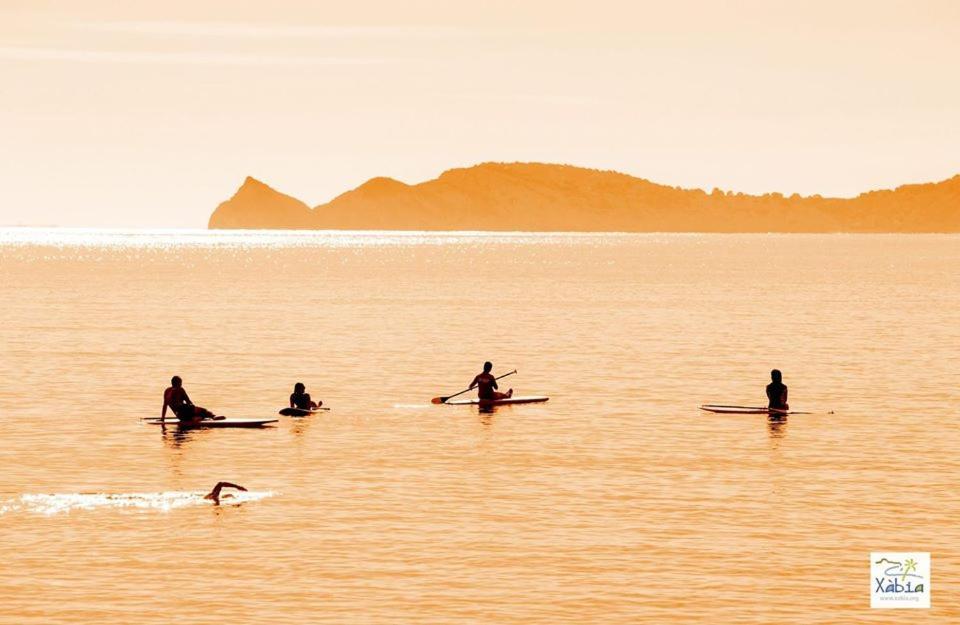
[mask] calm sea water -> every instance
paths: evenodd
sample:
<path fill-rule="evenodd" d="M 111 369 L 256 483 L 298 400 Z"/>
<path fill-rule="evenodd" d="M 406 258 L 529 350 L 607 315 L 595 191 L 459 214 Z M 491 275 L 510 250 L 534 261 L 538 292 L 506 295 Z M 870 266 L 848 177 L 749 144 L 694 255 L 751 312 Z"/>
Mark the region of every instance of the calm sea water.
<path fill-rule="evenodd" d="M 960 441 L 956 374 L 960 368 L 960 236 L 586 235 L 132 232 L 0 230 L 0 623 L 688 623 L 785 623 L 892 622 L 891 612 L 869 610 L 870 550 L 932 551 L 932 611 L 910 614 L 924 622 L 956 622 L 960 615 Z M 162 390 L 179 373 L 194 401 L 228 417 L 273 417 L 298 380 L 333 410 L 261 430 L 164 431 L 139 419 L 159 414 Z M 429 398 L 463 389 L 488 358 L 519 394 L 549 394 L 551 402 L 480 413 L 475 408 L 432 406 Z M 697 410 L 699 403 L 759 403 L 772 367 L 783 369 L 793 408 L 817 412 L 776 422 L 754 415 L 709 416 Z M 198 496 L 220 479 L 248 486 L 245 497 L 216 508 Z"/>

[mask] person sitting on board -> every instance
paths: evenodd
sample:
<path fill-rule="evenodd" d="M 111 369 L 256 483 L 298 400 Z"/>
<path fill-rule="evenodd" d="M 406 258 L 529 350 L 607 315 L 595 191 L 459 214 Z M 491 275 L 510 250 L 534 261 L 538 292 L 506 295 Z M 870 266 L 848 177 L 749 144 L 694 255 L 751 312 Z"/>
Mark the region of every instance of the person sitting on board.
<path fill-rule="evenodd" d="M 181 422 L 198 421 L 205 419 L 211 419 L 216 416 L 209 411 L 193 404 L 182 385 L 182 379 L 178 376 L 174 376 L 171 380 L 171 386 L 164 391 L 161 421 L 164 421 L 168 406 Z"/>
<path fill-rule="evenodd" d="M 788 399 L 788 387 L 782 383 L 782 374 L 780 370 L 775 369 L 771 371 L 772 382 L 766 386 L 766 392 L 768 399 L 768 408 L 773 411 L 785 411 L 789 410 Z"/>
<path fill-rule="evenodd" d="M 317 409 L 322 405 L 323 401 L 312 402 L 310 395 L 305 392 L 305 386 L 302 382 L 295 383 L 294 391 L 290 396 L 290 407 L 305 410 L 312 410 Z"/>
<path fill-rule="evenodd" d="M 220 493 L 223 488 L 232 488 L 246 492 L 247 490 L 245 487 L 229 482 L 222 481 L 217 483 L 211 492 L 204 496 L 204 499 L 213 500 L 215 505 L 220 505 Z M 233 495 L 228 494 L 223 496 L 225 498 L 233 498 Z"/>
<path fill-rule="evenodd" d="M 513 394 L 512 388 L 505 393 L 498 392 L 498 385 L 494 375 L 491 373 L 493 365 L 488 361 L 483 364 L 483 372 L 477 375 L 471 383 L 468 389 L 478 388 L 478 398 L 481 400 L 499 400 L 511 398 Z"/>

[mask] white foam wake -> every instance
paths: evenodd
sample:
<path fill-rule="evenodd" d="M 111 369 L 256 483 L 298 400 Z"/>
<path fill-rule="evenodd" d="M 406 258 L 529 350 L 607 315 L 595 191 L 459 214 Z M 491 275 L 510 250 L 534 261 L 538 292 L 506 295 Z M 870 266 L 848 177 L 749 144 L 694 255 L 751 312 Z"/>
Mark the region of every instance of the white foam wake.
<path fill-rule="evenodd" d="M 200 505 L 212 505 L 213 501 L 204 499 L 205 492 L 194 492 L 173 491 L 154 493 L 75 493 L 53 494 L 24 494 L 19 497 L 0 502 L 0 515 L 15 512 L 25 512 L 48 515 L 54 515 L 77 510 L 93 510 L 105 508 L 128 508 L 160 511 L 165 512 L 175 509 Z M 273 491 L 232 491 L 221 495 L 220 505 L 235 505 L 260 500 L 274 495 Z"/>

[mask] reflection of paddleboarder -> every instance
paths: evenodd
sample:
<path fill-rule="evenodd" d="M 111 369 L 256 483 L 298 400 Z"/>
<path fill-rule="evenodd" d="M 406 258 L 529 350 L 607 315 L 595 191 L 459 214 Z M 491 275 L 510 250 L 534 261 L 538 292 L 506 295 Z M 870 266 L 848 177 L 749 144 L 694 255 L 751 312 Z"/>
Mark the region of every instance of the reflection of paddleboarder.
<path fill-rule="evenodd" d="M 174 376 L 171 380 L 171 386 L 164 391 L 164 396 L 161 417 L 161 421 L 164 421 L 168 406 L 181 422 L 197 421 L 214 418 L 214 414 L 203 408 L 194 405 L 190 399 L 182 385 L 182 379 L 178 376 Z"/>
<path fill-rule="evenodd" d="M 488 361 L 483 364 L 483 372 L 477 375 L 471 383 L 468 390 L 477 387 L 478 389 L 478 398 L 482 400 L 495 400 L 506 399 L 511 398 L 514 390 L 510 389 L 505 393 L 497 392 L 498 386 L 495 376 L 492 375 L 492 363 Z"/>
<path fill-rule="evenodd" d="M 223 488 L 232 488 L 246 492 L 247 490 L 245 487 L 229 482 L 222 481 L 217 483 L 211 492 L 204 496 L 204 499 L 213 500 L 215 505 L 219 505 L 220 501 L 220 493 Z M 225 494 L 223 498 L 233 498 L 232 494 Z"/>
<path fill-rule="evenodd" d="M 771 383 L 767 385 L 766 392 L 768 399 L 768 408 L 774 410 L 782 411 L 789 410 L 788 399 L 788 387 L 782 383 L 782 373 L 777 369 L 771 370 Z"/>

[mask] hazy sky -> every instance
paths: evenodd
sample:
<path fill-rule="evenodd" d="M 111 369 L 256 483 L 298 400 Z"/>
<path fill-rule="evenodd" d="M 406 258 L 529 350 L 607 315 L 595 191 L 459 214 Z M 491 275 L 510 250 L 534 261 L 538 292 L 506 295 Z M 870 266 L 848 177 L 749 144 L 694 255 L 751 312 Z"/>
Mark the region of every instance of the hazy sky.
<path fill-rule="evenodd" d="M 268 1 L 0 0 L 0 225 L 203 227 L 215 204 L 229 197 L 248 174 L 315 205 L 380 174 L 418 183 L 449 168 L 493 160 L 560 162 L 626 172 L 666 184 L 742 191 L 842 195 L 909 182 L 938 180 L 960 173 L 960 2 L 944 1 L 588 1 Z"/>

